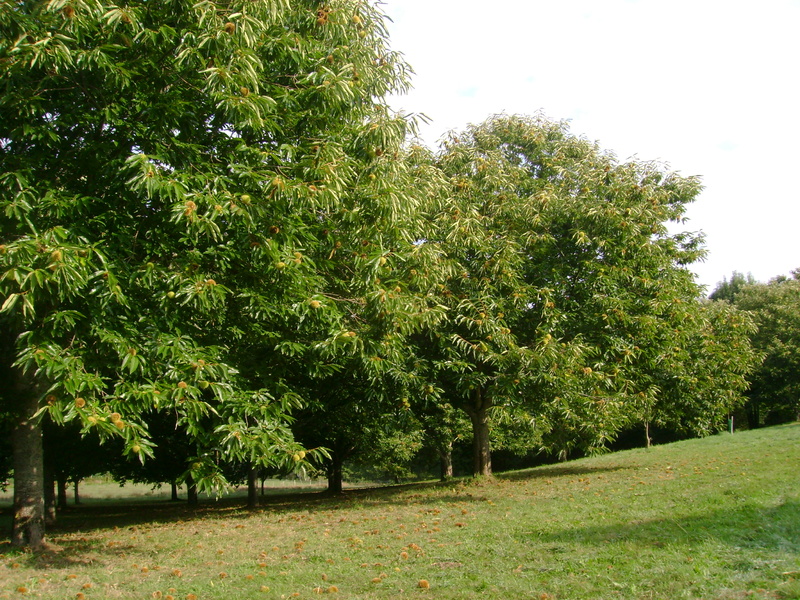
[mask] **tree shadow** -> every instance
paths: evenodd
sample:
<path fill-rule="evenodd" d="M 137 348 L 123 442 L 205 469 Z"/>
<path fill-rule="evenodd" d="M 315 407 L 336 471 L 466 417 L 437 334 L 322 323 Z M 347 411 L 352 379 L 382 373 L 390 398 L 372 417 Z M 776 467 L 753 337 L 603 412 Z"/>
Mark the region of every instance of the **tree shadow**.
<path fill-rule="evenodd" d="M 59 510 L 57 523 L 47 526 L 47 538 L 51 542 L 40 554 L 47 556 L 60 555 L 62 561 L 66 559 L 63 551 L 82 553 L 89 550 L 99 551 L 97 543 L 85 538 L 79 538 L 66 542 L 60 539 L 64 535 L 80 532 L 90 534 L 94 531 L 106 529 L 133 529 L 142 525 L 183 521 L 206 518 L 223 510 L 232 510 L 232 506 L 203 505 L 191 507 L 185 503 L 165 502 L 121 500 L 98 503 L 86 502 Z M 0 555 L 18 553 L 21 549 L 11 546 L 9 536 L 11 525 L 11 507 L 0 514 L 0 522 L 9 524 L 2 529 L 4 534 L 0 541 Z M 69 565 L 81 561 L 66 560 Z M 223 518 L 227 515 L 219 515 Z"/>
<path fill-rule="evenodd" d="M 626 470 L 630 470 L 636 467 L 619 465 L 604 467 L 590 467 L 567 464 L 555 465 L 540 467 L 518 471 L 513 471 L 505 473 L 499 473 L 495 475 L 497 479 L 508 481 L 519 481 L 566 476 L 570 477 L 575 476 L 584 476 Z"/>
<path fill-rule="evenodd" d="M 415 482 L 349 489 L 339 493 L 320 492 L 294 495 L 271 496 L 267 502 L 262 502 L 260 508 L 276 512 L 302 510 L 327 510 L 352 509 L 354 504 L 364 508 L 376 506 L 409 506 L 418 501 L 428 503 L 435 499 L 437 503 L 485 502 L 488 498 L 481 493 L 481 484 L 472 478 L 461 478 L 444 481 Z M 442 490 L 431 497 L 431 491 Z"/>
<path fill-rule="evenodd" d="M 746 504 L 734 509 L 722 509 L 691 516 L 677 518 L 665 517 L 620 524 L 586 526 L 549 533 L 531 531 L 518 535 L 538 544 L 552 544 L 557 548 L 559 544 L 576 543 L 583 545 L 604 545 L 616 543 L 630 543 L 644 547 L 651 546 L 660 547 L 672 544 L 692 546 L 709 540 L 715 540 L 737 548 L 755 548 L 767 550 L 782 550 L 800 555 L 800 502 L 791 499 L 773 507 Z"/>
<path fill-rule="evenodd" d="M 98 560 L 98 554 L 102 555 L 105 549 L 100 546 L 96 540 L 90 540 L 86 538 L 67 540 L 66 542 L 58 540 L 58 543 L 48 542 L 45 546 L 34 553 L 34 558 L 37 568 L 45 569 L 49 568 L 60 569 L 71 567 L 88 566 L 102 564 L 102 559 Z M 0 556 L 19 553 L 20 549 L 12 547 L 9 541 L 0 542 Z M 112 550 L 116 553 L 135 550 L 135 546 L 128 544 L 115 544 Z"/>
<path fill-rule="evenodd" d="M 95 531 L 120 529 L 135 532 L 137 528 L 155 524 L 184 523 L 209 519 L 245 520 L 258 513 L 270 513 L 276 515 L 302 510 L 313 512 L 352 509 L 354 505 L 365 508 L 376 506 L 407 505 L 430 500 L 430 491 L 441 487 L 445 493 L 436 495 L 436 501 L 442 503 L 484 502 L 487 498 L 480 491 L 480 485 L 474 485 L 471 478 L 461 480 L 442 482 L 416 482 L 375 487 L 353 488 L 334 494 L 324 491 L 309 491 L 278 493 L 261 496 L 256 509 L 248 510 L 245 499 L 238 497 L 225 497 L 215 500 L 206 500 L 195 506 L 182 502 L 122 499 L 97 502 L 85 502 L 59 511 L 57 523 L 48 527 L 47 538 L 52 541 L 51 546 L 39 554 L 43 566 L 83 564 L 88 553 L 101 554 L 107 551 L 120 552 L 118 545 L 108 548 L 89 538 L 63 538 L 77 532 L 89 534 Z M 12 547 L 8 536 L 11 520 L 11 508 L 0 510 L 0 522 L 8 524 L 0 541 L 0 556 L 21 552 L 18 548 Z"/>
<path fill-rule="evenodd" d="M 427 481 L 348 489 L 335 494 L 324 490 L 288 491 L 260 496 L 258 507 L 248 511 L 245 498 L 233 496 L 203 500 L 199 505 L 191 506 L 186 503 L 162 500 L 133 500 L 124 498 L 98 502 L 89 501 L 60 510 L 57 523 L 48 527 L 48 537 L 54 539 L 66 534 L 117 528 L 133 528 L 149 524 L 183 522 L 210 518 L 227 519 L 246 519 L 255 512 L 269 512 L 277 514 L 299 510 L 311 511 L 349 509 L 356 503 L 365 508 L 382 505 L 406 506 L 417 501 L 429 502 L 431 491 L 441 490 L 435 497 L 437 503 L 477 503 L 487 501 L 483 487 L 494 485 L 495 481 L 462 477 L 443 481 Z M 497 474 L 496 481 L 518 481 L 567 476 L 580 476 L 620 470 L 626 467 L 585 467 L 565 465 L 555 465 Z M 0 509 L 0 523 L 4 535 L 0 539 L 0 555 L 18 551 L 10 545 L 8 535 L 10 531 L 12 508 Z"/>

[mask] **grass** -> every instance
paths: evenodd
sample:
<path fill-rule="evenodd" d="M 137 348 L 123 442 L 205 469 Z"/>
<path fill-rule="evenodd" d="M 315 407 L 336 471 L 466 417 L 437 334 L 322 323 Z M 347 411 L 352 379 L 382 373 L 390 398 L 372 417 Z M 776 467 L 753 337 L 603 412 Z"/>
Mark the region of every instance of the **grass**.
<path fill-rule="evenodd" d="M 350 491 L 336 498 L 317 493 L 270 497 L 264 507 L 253 513 L 243 510 L 241 498 L 205 503 L 196 511 L 164 502 L 95 504 L 71 509 L 49 536 L 58 549 L 39 554 L 22 553 L 0 545 L 0 598 L 155 598 L 181 600 L 314 598 L 346 599 L 411 598 L 450 599 L 492 598 L 554 600 L 581 599 L 732 599 L 800 598 L 800 424 L 789 425 L 619 453 L 500 475 L 494 480 L 468 480 Z"/>

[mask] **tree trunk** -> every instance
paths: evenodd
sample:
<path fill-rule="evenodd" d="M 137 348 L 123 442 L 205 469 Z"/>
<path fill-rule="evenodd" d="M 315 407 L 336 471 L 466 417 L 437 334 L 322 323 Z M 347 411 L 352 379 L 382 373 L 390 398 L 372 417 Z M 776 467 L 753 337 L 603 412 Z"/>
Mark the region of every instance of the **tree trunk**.
<path fill-rule="evenodd" d="M 760 417 L 760 409 L 758 400 L 751 398 L 746 405 L 746 410 L 748 425 L 749 429 L 756 429 L 761 426 Z"/>
<path fill-rule="evenodd" d="M 14 471 L 14 510 L 11 541 L 13 546 L 39 548 L 45 543 L 45 522 L 42 431 L 41 424 L 34 416 L 39 407 L 38 396 L 32 388 L 25 386 L 24 390 L 19 379 L 16 386 L 19 393 L 19 416 L 11 436 L 13 451 L 12 463 Z"/>
<path fill-rule="evenodd" d="M 647 420 L 646 422 L 645 420 L 644 425 L 646 448 L 650 448 L 651 446 L 652 440 L 650 434 L 650 424 Z"/>
<path fill-rule="evenodd" d="M 492 402 L 484 396 L 481 388 L 476 388 L 472 402 L 468 403 L 465 409 L 471 420 L 473 433 L 473 476 L 492 476 L 488 410 L 492 406 Z"/>
<path fill-rule="evenodd" d="M 187 501 L 190 506 L 197 506 L 199 503 L 198 493 L 196 484 L 190 474 L 186 479 L 187 489 Z"/>
<path fill-rule="evenodd" d="M 52 469 L 45 465 L 44 472 L 44 491 L 45 513 L 45 520 L 46 526 L 55 525 L 57 518 L 57 512 L 55 486 L 55 479 Z"/>
<path fill-rule="evenodd" d="M 67 506 L 67 490 L 68 482 L 65 476 L 62 475 L 57 478 L 57 500 L 58 508 L 64 510 Z"/>
<path fill-rule="evenodd" d="M 334 450 L 331 454 L 331 461 L 328 466 L 327 472 L 328 486 L 328 492 L 336 494 L 340 494 L 343 490 L 343 463 L 344 461 L 341 452 Z"/>
<path fill-rule="evenodd" d="M 178 490 L 178 486 L 176 481 L 172 479 L 171 484 L 171 501 L 179 501 Z"/>
<path fill-rule="evenodd" d="M 253 510 L 257 508 L 259 503 L 258 488 L 258 467 L 252 464 L 249 466 L 247 479 L 248 485 L 248 494 L 247 507 L 249 510 Z"/>
<path fill-rule="evenodd" d="M 440 477 L 441 481 L 445 481 L 453 477 L 452 447 L 452 443 L 450 443 L 447 448 L 439 450 L 440 462 Z"/>
<path fill-rule="evenodd" d="M 80 479 L 76 477 L 72 480 L 73 486 L 73 491 L 74 501 L 75 505 L 79 505 L 81 503 L 80 499 L 79 490 L 79 485 Z"/>

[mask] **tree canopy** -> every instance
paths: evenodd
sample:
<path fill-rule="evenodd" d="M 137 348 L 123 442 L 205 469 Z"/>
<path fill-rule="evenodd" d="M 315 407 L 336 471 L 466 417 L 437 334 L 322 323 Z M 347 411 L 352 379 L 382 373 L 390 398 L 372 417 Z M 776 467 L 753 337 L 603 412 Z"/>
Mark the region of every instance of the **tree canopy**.
<path fill-rule="evenodd" d="M 156 461 L 128 477 L 181 479 L 208 490 L 226 486 L 224 463 L 286 471 L 319 460 L 336 488 L 345 456 L 381 463 L 397 473 L 423 443 L 436 448 L 446 465 L 453 441 L 464 434 L 465 414 L 472 426 L 475 474 L 489 474 L 491 444 L 556 452 L 598 451 L 628 423 L 671 419 L 706 433 L 739 398 L 750 346 L 735 335 L 739 313 L 702 306 L 688 265 L 703 256 L 702 235 L 672 230 L 701 188 L 699 182 L 652 163 L 623 161 L 545 117 L 497 116 L 450 137 L 437 153 L 412 142 L 415 118 L 391 112 L 384 97 L 408 89 L 410 69 L 390 45 L 380 7 L 361 0 L 128 1 L 122 5 L 96 0 L 0 1 L 0 204 L 0 370 L 10 385 L 0 392 L 0 416 L 13 432 L 15 492 L 14 544 L 35 546 L 44 540 L 41 422 L 44 416 L 59 425 L 70 421 L 94 439 L 116 438 L 127 460 L 151 461 L 175 435 L 183 440 L 168 470 Z"/>
<path fill-rule="evenodd" d="M 3 2 L 0 6 L 1 193 L 4 214 L 0 252 L 4 368 L 15 383 L 4 394 L 4 412 L 14 414 L 19 447 L 36 444 L 35 414 L 44 407 L 57 422 L 79 418 L 85 428 L 125 437 L 125 451 L 144 458 L 152 452 L 143 415 L 154 409 L 168 414 L 189 436 L 258 462 L 289 460 L 297 447 L 288 428 L 289 412 L 300 400 L 284 379 L 286 367 L 315 343 L 347 330 L 348 304 L 365 284 L 346 297 L 322 297 L 331 290 L 325 274 L 338 269 L 340 279 L 363 280 L 364 268 L 384 250 L 379 243 L 360 253 L 353 250 L 414 205 L 388 179 L 367 176 L 392 170 L 409 122 L 389 113 L 379 98 L 407 86 L 407 66 L 387 45 L 383 15 L 370 5 L 343 0 L 330 7 L 316 2 L 257 1 L 177 2 Z M 213 462 L 200 445 L 191 466 L 200 482 L 215 483 Z M 24 465 L 16 465 L 17 490 L 25 496 Z M 36 508 L 17 523 L 41 519 Z M 33 481 L 29 498 L 42 495 Z M 328 263 L 320 269 L 314 261 L 324 255 Z M 331 341 L 331 356 L 341 348 Z"/>
<path fill-rule="evenodd" d="M 749 280 L 731 298 L 718 294 L 722 299 L 729 300 L 737 308 L 750 314 L 755 322 L 756 328 L 750 332 L 751 345 L 761 354 L 763 360 L 752 374 L 747 405 L 747 415 L 750 427 L 758 427 L 765 424 L 786 422 L 800 418 L 800 339 L 800 270 L 794 270 L 790 277 L 777 277 L 764 284 Z M 726 290 L 723 284 L 718 287 L 715 293 Z M 731 281 L 736 281 L 736 273 Z"/>
<path fill-rule="evenodd" d="M 665 381 L 675 376 L 691 378 L 696 365 L 688 354 L 675 355 L 676 335 L 699 311 L 700 290 L 687 266 L 703 256 L 702 236 L 685 232 L 670 233 L 667 222 L 682 223 L 686 208 L 701 190 L 697 178 L 679 176 L 654 163 L 621 162 L 595 144 L 571 134 L 566 124 L 544 118 L 501 115 L 451 136 L 436 159 L 451 187 L 431 209 L 431 227 L 425 239 L 442 254 L 436 301 L 447 308 L 446 317 L 421 336 L 415 351 L 427 361 L 428 393 L 464 409 L 473 422 L 475 473 L 490 473 L 489 446 L 491 415 L 510 410 L 529 424 L 525 433 L 531 442 L 556 452 L 600 450 L 621 429 L 668 393 Z M 739 379 L 730 399 L 733 403 L 742 386 Z M 719 389 L 729 389 L 730 381 L 720 382 Z M 697 331 L 687 327 L 686 339 Z"/>

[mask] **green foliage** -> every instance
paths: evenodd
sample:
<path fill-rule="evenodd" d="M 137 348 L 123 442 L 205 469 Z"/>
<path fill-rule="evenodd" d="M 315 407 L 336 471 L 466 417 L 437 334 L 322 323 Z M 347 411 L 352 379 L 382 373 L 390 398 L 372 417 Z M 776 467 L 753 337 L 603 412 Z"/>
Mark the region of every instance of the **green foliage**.
<path fill-rule="evenodd" d="M 700 191 L 698 180 L 667 172 L 657 164 L 635 162 L 621 163 L 594 144 L 570 134 L 566 125 L 539 117 L 498 116 L 449 138 L 436 160 L 450 184 L 429 206 L 431 224 L 423 239 L 440 254 L 432 296 L 447 309 L 446 317 L 427 330 L 416 342 L 432 397 L 442 398 L 470 414 L 507 409 L 532 425 L 524 435 L 547 448 L 568 453 L 572 448 L 597 451 L 661 393 L 652 375 L 665 359 L 666 345 L 673 346 L 674 328 L 699 311 L 699 291 L 687 266 L 704 255 L 700 235 L 669 232 L 667 222 L 682 222 L 686 207 Z M 673 368 L 687 372 L 692 368 L 687 354 Z"/>
<path fill-rule="evenodd" d="M 0 416 L 10 424 L 18 421 L 19 390 L 35 396 L 54 423 L 77 422 L 83 433 L 120 439 L 126 460 L 168 459 L 203 490 L 226 485 L 222 467 L 227 461 L 284 472 L 318 463 L 339 474 L 345 456 L 400 473 L 424 439 L 444 456 L 472 425 L 477 461 L 488 461 L 489 444 L 522 451 L 532 444 L 555 452 L 598 451 L 625 425 L 640 417 L 707 433 L 738 398 L 748 352 L 734 328 L 748 325 L 736 312 L 701 306 L 688 266 L 703 255 L 701 235 L 669 232 L 701 189 L 698 182 L 649 163 L 621 162 L 560 124 L 540 117 L 495 117 L 448 140 L 437 154 L 409 143 L 415 119 L 390 112 L 383 97 L 407 89 L 409 69 L 388 44 L 385 18 L 377 6 L 357 0 L 232 0 L 205 2 L 131 0 L 122 6 L 96 0 L 0 2 L 0 210 L 0 322 L 2 370 L 13 384 L 0 395 Z M 178 475 L 156 460 L 130 476 L 144 480 Z M 163 448 L 175 434 L 185 437 L 174 455 Z"/>
<path fill-rule="evenodd" d="M 723 278 L 722 282 L 718 283 L 716 287 L 710 295 L 709 298 L 713 300 L 725 300 L 731 303 L 735 303 L 735 299 L 745 286 L 752 285 L 758 283 L 753 276 L 749 273 L 745 276 L 744 274 L 734 271 L 731 276 L 731 279 Z"/>
<path fill-rule="evenodd" d="M 800 271 L 794 271 L 792 278 L 776 278 L 765 284 L 751 284 L 743 287 L 733 300 L 737 308 L 751 313 L 758 330 L 751 333 L 752 346 L 764 355 L 764 360 L 752 375 L 749 393 L 748 412 L 751 426 L 756 427 L 766 423 L 784 422 L 797 419 L 800 414 L 800 335 Z"/>
<path fill-rule="evenodd" d="M 172 414 L 185 434 L 237 458 L 282 464 L 300 448 L 293 443 L 287 416 L 302 400 L 284 381 L 287 370 L 315 366 L 313 349 L 322 342 L 331 357 L 354 347 L 338 341 L 352 298 L 361 298 L 370 279 L 363 276 L 384 245 L 377 242 L 366 257 L 350 250 L 414 206 L 390 180 L 398 165 L 395 155 L 410 123 L 383 108 L 381 96 L 406 88 L 407 67 L 387 45 L 383 16 L 374 6 L 343 0 L 324 7 L 313 1 L 131 2 L 124 4 L 55 1 L 0 3 L 0 107 L 5 116 L 0 126 L 0 200 L 5 216 L 0 229 L 0 295 L 4 338 L 16 340 L 14 367 L 43 384 L 42 404 L 57 422 L 79 418 L 85 430 L 124 437 L 126 454 L 152 455 L 144 414 L 154 410 Z M 339 288 L 360 281 L 347 295 L 335 296 L 325 276 L 338 271 Z M 195 475 L 214 472 L 212 460 L 201 451 Z M 14 411 L 14 398 L 5 397 L 4 412 Z M 321 316 L 308 307 L 319 301 Z"/>
<path fill-rule="evenodd" d="M 405 431 L 399 428 L 381 428 L 373 433 L 370 446 L 366 451 L 362 451 L 350 464 L 355 468 L 362 467 L 361 477 L 369 481 L 383 481 L 387 480 L 398 483 L 412 475 L 409 465 L 423 446 L 423 432 L 417 428 Z"/>
<path fill-rule="evenodd" d="M 725 429 L 728 416 L 744 404 L 751 374 L 761 359 L 760 353 L 751 343 L 751 337 L 756 328 L 748 313 L 726 303 L 703 301 L 671 322 L 675 327 L 662 342 L 659 353 L 654 360 L 656 367 L 649 372 L 654 392 L 643 413 L 644 420 L 686 435 L 707 435 Z"/>

